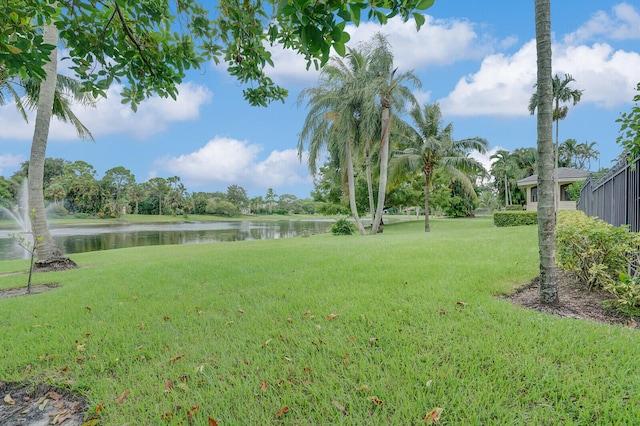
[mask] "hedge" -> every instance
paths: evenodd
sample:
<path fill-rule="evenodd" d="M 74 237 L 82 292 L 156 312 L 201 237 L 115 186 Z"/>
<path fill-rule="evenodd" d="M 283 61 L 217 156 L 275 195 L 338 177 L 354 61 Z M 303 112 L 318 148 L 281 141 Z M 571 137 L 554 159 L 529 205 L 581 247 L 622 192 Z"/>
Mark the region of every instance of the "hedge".
<path fill-rule="evenodd" d="M 506 211 L 502 212 L 494 212 L 494 225 L 498 227 L 514 226 L 531 225 L 537 225 L 538 221 L 536 211 Z"/>

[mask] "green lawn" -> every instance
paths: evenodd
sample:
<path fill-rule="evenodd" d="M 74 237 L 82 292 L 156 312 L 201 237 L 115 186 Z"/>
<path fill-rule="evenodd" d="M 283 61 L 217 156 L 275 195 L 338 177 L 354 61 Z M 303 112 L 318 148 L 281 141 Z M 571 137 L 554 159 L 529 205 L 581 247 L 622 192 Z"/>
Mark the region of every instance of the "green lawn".
<path fill-rule="evenodd" d="M 538 271 L 536 227 L 494 228 L 489 217 L 470 220 L 434 219 L 431 234 L 425 234 L 420 220 L 386 226 L 384 233 L 374 237 L 336 237 L 328 234 L 289 239 L 127 249 L 72 255 L 81 269 L 34 275 L 34 283 L 60 283 L 62 288 L 40 295 L 0 300 L 0 381 L 44 381 L 79 392 L 89 399 L 91 413 L 102 403 L 101 425 L 185 424 L 188 409 L 198 406 L 194 424 L 206 424 L 209 417 L 224 425 L 420 424 L 431 409 L 442 407 L 442 425 L 635 424 L 640 417 L 640 335 L 634 329 L 560 318 L 518 308 L 495 296 L 530 281 Z M 0 276 L 0 289 L 25 285 L 26 275 Z M 0 262 L 0 273 L 26 269 L 26 261 Z M 130 394 L 119 404 L 116 399 L 127 389 Z"/>

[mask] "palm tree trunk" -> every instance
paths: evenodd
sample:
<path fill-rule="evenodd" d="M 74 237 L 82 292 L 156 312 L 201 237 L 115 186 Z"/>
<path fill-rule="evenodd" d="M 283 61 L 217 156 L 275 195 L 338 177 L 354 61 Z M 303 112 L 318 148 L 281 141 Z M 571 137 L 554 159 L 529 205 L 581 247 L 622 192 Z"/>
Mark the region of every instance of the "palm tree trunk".
<path fill-rule="evenodd" d="M 57 76 L 57 48 L 54 48 L 50 55 L 50 61 L 43 66 L 46 73 L 46 79 L 41 83 L 31 149 L 28 173 L 28 182 L 29 208 L 36 251 L 38 259 L 35 265 L 35 269 L 66 269 L 78 266 L 69 259 L 64 257 L 52 238 L 49 231 L 45 213 L 44 196 L 43 192 L 44 164 L 50 124 L 52 114 Z M 44 26 L 43 39 L 44 43 L 58 46 L 58 31 L 53 22 Z"/>
<path fill-rule="evenodd" d="M 544 304 L 557 304 L 559 300 L 556 272 L 554 248 L 555 220 L 554 185 L 554 164 L 555 158 L 552 129 L 553 117 L 552 66 L 551 51 L 550 0 L 535 0 L 535 12 L 537 59 L 537 92 L 538 96 L 537 141 L 539 161 L 538 193 L 538 232 L 540 263 L 540 301 Z"/>
<path fill-rule="evenodd" d="M 355 187 L 354 176 L 353 163 L 351 151 L 351 144 L 346 142 L 345 150 L 346 148 L 347 172 L 347 176 L 349 196 L 349 202 L 352 214 L 354 218 L 357 227 L 361 235 L 366 235 L 366 231 L 361 221 L 357 210 L 357 206 L 355 198 Z"/>
<path fill-rule="evenodd" d="M 380 155 L 380 170 L 378 194 L 377 206 L 370 234 L 375 235 L 378 231 L 381 223 L 386 194 L 389 148 L 389 133 L 391 121 L 390 116 L 390 101 L 386 95 L 382 100 L 382 110 L 381 123 L 382 131 L 379 157 Z"/>
<path fill-rule="evenodd" d="M 425 223 L 424 232 L 430 232 L 429 211 L 429 195 L 430 189 L 429 191 L 430 171 L 425 168 L 424 172 L 425 174 L 425 183 L 424 194 L 425 202 L 424 206 L 425 210 Z"/>
<path fill-rule="evenodd" d="M 367 142 L 365 149 L 365 168 L 367 184 L 369 204 L 370 211 L 372 223 L 375 219 L 375 207 L 373 195 L 372 175 L 371 171 L 370 146 L 370 142 Z"/>

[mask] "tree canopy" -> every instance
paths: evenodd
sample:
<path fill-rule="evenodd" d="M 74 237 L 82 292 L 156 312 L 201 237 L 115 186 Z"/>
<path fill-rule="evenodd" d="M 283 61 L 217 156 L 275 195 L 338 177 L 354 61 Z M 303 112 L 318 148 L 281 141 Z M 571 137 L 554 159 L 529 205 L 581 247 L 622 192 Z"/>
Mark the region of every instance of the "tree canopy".
<path fill-rule="evenodd" d="M 327 62 L 332 47 L 338 54 L 344 54 L 349 35 L 345 30 L 347 23 L 359 24 L 362 18 L 385 24 L 390 17 L 399 16 L 405 21 L 413 17 L 418 27 L 424 23 L 424 17 L 418 12 L 431 6 L 435 0 L 363 0 L 312 2 L 305 0 L 220 0 L 213 11 L 209 11 L 197 0 L 160 0 L 151 2 L 134 0 L 12 0 L 11 7 L 0 8 L 0 81 L 18 77 L 42 81 L 45 76 L 44 67 L 54 46 L 44 42 L 41 29 L 45 24 L 54 22 L 76 78 L 95 96 L 103 95 L 113 82 L 123 83 L 123 102 L 131 104 L 134 109 L 144 99 L 154 93 L 175 98 L 178 84 L 184 79 L 186 70 L 199 68 L 207 61 L 224 62 L 230 74 L 247 86 L 244 91 L 245 97 L 251 105 L 265 105 L 272 100 L 283 100 L 287 94 L 286 90 L 276 85 L 264 72 L 265 65 L 273 65 L 269 46 L 276 44 L 304 55 L 310 65 L 318 66 Z"/>

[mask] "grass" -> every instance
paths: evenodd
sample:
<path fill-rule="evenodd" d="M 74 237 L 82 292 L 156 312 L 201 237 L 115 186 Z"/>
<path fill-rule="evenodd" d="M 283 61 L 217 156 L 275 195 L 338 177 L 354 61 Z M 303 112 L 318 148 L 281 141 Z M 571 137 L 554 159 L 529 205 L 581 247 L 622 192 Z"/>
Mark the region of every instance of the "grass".
<path fill-rule="evenodd" d="M 495 297 L 531 280 L 538 271 L 536 227 L 493 228 L 490 217 L 472 220 L 432 220 L 432 232 L 425 235 L 421 221 L 391 224 L 377 237 L 336 237 L 328 234 L 302 238 L 203 245 L 149 247 L 98 252 L 72 256 L 82 269 L 35 275 L 34 283 L 61 283 L 61 289 L 34 296 L 0 300 L 0 379 L 7 381 L 41 381 L 63 386 L 87 396 L 92 414 L 99 405 L 101 424 L 185 424 L 188 410 L 198 406 L 194 424 L 206 424 L 209 417 L 223 424 L 420 424 L 429 410 L 442 407 L 441 423 L 453 425 L 582 424 L 633 424 L 640 416 L 640 368 L 637 361 L 640 340 L 637 330 L 555 317 L 521 309 Z M 0 288 L 24 286 L 26 275 L 1 276 Z M 0 273 L 26 268 L 25 261 L 0 262 Z M 126 389 L 130 393 L 121 403 L 116 400 Z"/>

